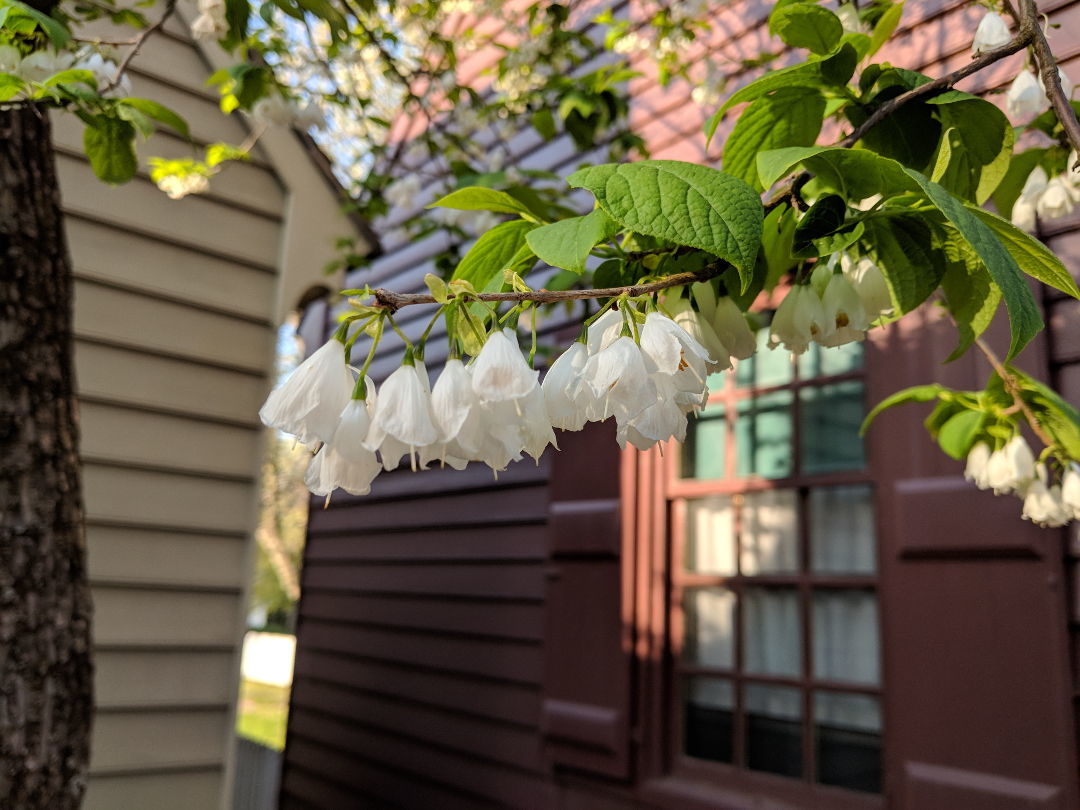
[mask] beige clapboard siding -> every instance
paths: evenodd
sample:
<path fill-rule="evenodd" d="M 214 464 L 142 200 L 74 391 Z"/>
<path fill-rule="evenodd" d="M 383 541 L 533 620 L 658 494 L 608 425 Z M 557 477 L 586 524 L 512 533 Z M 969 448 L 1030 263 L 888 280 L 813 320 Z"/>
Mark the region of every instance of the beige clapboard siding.
<path fill-rule="evenodd" d="M 188 419 L 183 417 L 85 401 L 80 408 L 82 431 L 82 452 L 86 457 L 117 462 L 129 461 L 147 465 L 234 476 L 251 475 L 258 465 L 260 454 L 260 434 L 257 430 Z"/>
<path fill-rule="evenodd" d="M 224 593 L 116 587 L 99 584 L 95 590 L 95 640 L 100 645 L 136 645 L 190 646 L 230 644 L 234 639 L 234 625 L 239 607 L 239 594 Z"/>
<path fill-rule="evenodd" d="M 91 779 L 82 810 L 198 810 L 216 808 L 224 777 L 218 767 L 170 772 L 162 772 L 146 775 L 126 775 L 118 777 L 101 775 Z"/>
<path fill-rule="evenodd" d="M 147 710 L 140 712 L 99 712 L 95 718 L 91 749 L 95 752 L 91 765 L 91 776 L 103 772 L 175 767 L 187 765 L 205 766 L 223 760 L 227 735 L 227 711 L 221 709 L 193 710 Z"/>
<path fill-rule="evenodd" d="M 268 313 L 272 311 L 276 286 L 275 276 L 262 269 L 256 269 L 209 254 L 193 246 L 184 246 L 133 233 L 123 227 L 90 220 L 69 213 L 66 219 L 67 238 L 72 250 L 76 277 L 100 279 L 162 296 L 231 313 L 269 325 Z"/>
<path fill-rule="evenodd" d="M 76 281 L 75 290 L 75 336 L 150 348 L 163 352 L 219 364 L 229 364 L 261 376 L 273 349 L 274 332 L 268 327 L 237 320 L 218 313 L 201 311 L 192 307 L 145 297 L 136 292 L 116 289 L 94 283 Z"/>
<path fill-rule="evenodd" d="M 272 270 L 279 251 L 280 223 L 269 218 L 195 195 L 172 201 L 147 180 L 138 177 L 121 187 L 111 188 L 100 183 L 84 160 L 58 153 L 57 168 L 65 209 L 96 219 L 128 226 L 148 235 L 159 235 L 197 247 L 205 247 L 225 256 Z"/>
<path fill-rule="evenodd" d="M 247 530 L 251 522 L 254 492 L 253 483 L 201 477 L 134 467 L 127 468 L 86 461 L 84 465 L 84 488 L 88 519 L 115 522 L 127 521 L 142 525 L 224 532 L 241 532 Z M 233 619 L 229 619 L 230 633 Z"/>
<path fill-rule="evenodd" d="M 178 359 L 141 353 L 131 349 L 82 341 L 76 344 L 75 356 L 77 377 L 80 393 L 92 399 L 146 407 L 167 412 L 222 419 L 244 425 L 257 426 L 257 412 L 265 397 L 267 388 L 265 380 L 246 374 Z"/>
<path fill-rule="evenodd" d="M 158 583 L 204 587 L 235 588 L 246 578 L 246 549 L 242 537 L 157 530 L 142 527 L 91 523 L 87 528 L 90 578 L 95 581 L 116 581 Z"/>
<path fill-rule="evenodd" d="M 221 705 L 231 700 L 236 690 L 231 678 L 233 662 L 231 652 L 215 650 L 126 650 L 102 649 L 95 654 L 97 707 L 108 710 L 140 708 Z"/>
<path fill-rule="evenodd" d="M 277 180 L 268 168 L 248 162 L 231 162 L 211 183 L 211 189 L 205 196 L 237 204 L 277 218 L 284 207 L 284 192 Z M 201 147 L 182 138 L 165 132 L 159 132 L 146 139 L 138 138 L 136 148 L 140 164 L 140 175 L 149 177 L 149 158 L 158 157 L 170 159 L 201 158 L 203 154 Z M 74 115 L 56 113 L 53 117 L 54 141 L 59 151 L 68 156 L 84 159 L 84 152 L 82 143 L 84 126 Z"/>

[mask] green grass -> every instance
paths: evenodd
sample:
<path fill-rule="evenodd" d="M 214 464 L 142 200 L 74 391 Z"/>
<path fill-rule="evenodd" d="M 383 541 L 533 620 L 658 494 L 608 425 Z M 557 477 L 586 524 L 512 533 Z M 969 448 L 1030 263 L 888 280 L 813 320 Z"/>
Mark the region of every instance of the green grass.
<path fill-rule="evenodd" d="M 289 689 L 251 681 L 245 680 L 241 683 L 237 712 L 237 733 L 241 736 L 278 750 L 283 750 L 285 742 L 289 695 Z"/>

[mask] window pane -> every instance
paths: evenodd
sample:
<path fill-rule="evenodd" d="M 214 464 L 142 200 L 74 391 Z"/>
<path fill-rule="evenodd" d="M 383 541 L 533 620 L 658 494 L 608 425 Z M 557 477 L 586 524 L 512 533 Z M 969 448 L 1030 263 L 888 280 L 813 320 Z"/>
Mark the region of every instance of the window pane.
<path fill-rule="evenodd" d="M 822 347 L 816 344 L 811 344 L 807 352 L 800 356 L 798 362 L 800 379 L 810 379 L 816 377 L 836 375 L 856 371 L 863 367 L 864 351 L 864 344 L 860 342 L 853 342 L 837 347 Z"/>
<path fill-rule="evenodd" d="M 873 491 L 870 486 L 854 485 L 811 489 L 809 500 L 811 569 L 816 573 L 873 574 L 876 570 L 876 544 L 874 514 Z"/>
<path fill-rule="evenodd" d="M 736 385 L 741 388 L 778 386 L 790 383 L 793 379 L 794 366 L 791 355 L 785 351 L 768 349 L 768 328 L 757 331 L 757 352 L 748 359 L 736 362 L 735 373 Z"/>
<path fill-rule="evenodd" d="M 750 684 L 745 687 L 745 698 L 747 733 L 747 766 L 752 769 L 796 777 L 802 775 L 802 728 L 801 693 L 798 689 Z"/>
<path fill-rule="evenodd" d="M 813 593 L 813 657 L 815 678 L 874 685 L 880 683 L 879 629 L 877 596 L 873 593 L 862 591 L 820 591 Z"/>
<path fill-rule="evenodd" d="M 702 666 L 729 669 L 734 666 L 734 616 L 736 596 L 726 588 L 708 587 L 691 589 L 686 592 L 684 600 L 685 634 L 683 656 L 686 661 Z"/>
<path fill-rule="evenodd" d="M 801 446 L 803 471 L 807 473 L 819 473 L 863 468 L 864 464 L 864 447 L 858 432 L 864 416 L 863 384 L 859 381 L 849 381 L 835 384 L 805 388 L 801 393 Z"/>
<path fill-rule="evenodd" d="M 721 403 L 714 403 L 705 407 L 697 418 L 689 421 L 686 440 L 681 450 L 681 477 L 688 478 L 718 479 L 726 477 L 727 422 L 725 416 L 725 405 Z"/>
<path fill-rule="evenodd" d="M 755 575 L 777 573 L 793 573 L 799 570 L 797 497 L 795 490 L 774 490 L 762 492 L 745 494 L 742 512 L 741 545 L 741 570 L 744 575 Z"/>
<path fill-rule="evenodd" d="M 880 704 L 877 698 L 862 695 L 819 692 L 814 694 L 815 742 L 817 753 L 817 781 L 850 789 L 880 794 L 882 783 L 881 724 Z"/>
<path fill-rule="evenodd" d="M 730 497 L 718 496 L 687 502 L 687 536 L 684 565 L 687 571 L 728 576 L 736 574 L 736 553 L 734 519 L 734 508 Z"/>
<path fill-rule="evenodd" d="M 736 439 L 737 457 L 736 464 L 738 476 L 758 475 L 767 478 L 782 478 L 792 474 L 793 432 L 791 408 L 793 398 L 792 391 L 784 390 L 742 400 L 737 404 Z"/>
<path fill-rule="evenodd" d="M 709 678 L 690 678 L 687 683 L 685 696 L 684 731 L 684 744 L 686 755 L 719 762 L 733 762 L 733 744 L 734 688 L 731 681 Z"/>
<path fill-rule="evenodd" d="M 792 588 L 746 588 L 743 593 L 743 614 L 744 666 L 745 672 L 775 675 L 799 676 L 801 672 L 802 637 L 799 618 L 799 604 L 797 592 Z"/>

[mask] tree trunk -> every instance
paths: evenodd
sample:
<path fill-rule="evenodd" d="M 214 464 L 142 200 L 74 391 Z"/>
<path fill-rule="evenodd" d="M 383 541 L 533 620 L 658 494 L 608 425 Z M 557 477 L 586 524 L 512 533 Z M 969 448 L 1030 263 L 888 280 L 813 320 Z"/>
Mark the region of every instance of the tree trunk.
<path fill-rule="evenodd" d="M 0 110 L 0 416 L 0 807 L 21 810 L 67 810 L 79 807 L 86 783 L 92 710 L 92 666 L 90 656 L 91 603 L 86 571 L 76 403 L 72 356 L 72 272 L 64 234 L 49 121 L 45 112 L 34 109 Z"/>

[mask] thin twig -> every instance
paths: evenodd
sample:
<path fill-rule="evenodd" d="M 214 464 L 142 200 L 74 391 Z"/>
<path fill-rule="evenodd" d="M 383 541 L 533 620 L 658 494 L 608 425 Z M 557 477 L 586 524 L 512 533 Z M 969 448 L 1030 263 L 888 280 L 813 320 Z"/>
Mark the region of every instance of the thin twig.
<path fill-rule="evenodd" d="M 145 41 L 153 34 L 162 28 L 175 9 L 178 0 L 166 0 L 165 8 L 162 15 L 158 20 L 143 31 L 135 40 L 132 46 L 120 63 L 114 76 L 107 86 L 100 91 L 100 95 L 104 95 L 119 85 L 125 72 Z"/>
<path fill-rule="evenodd" d="M 627 296 L 634 297 L 652 294 L 666 289 L 699 281 L 706 281 L 723 273 L 730 266 L 725 262 L 719 261 L 708 265 L 700 270 L 675 274 L 650 283 L 608 288 L 555 291 L 542 290 L 522 292 L 484 293 L 467 296 L 471 300 L 490 302 L 522 302 L 527 301 L 546 304 L 573 300 Z M 380 288 L 372 293 L 378 305 L 392 312 L 409 305 L 442 303 L 429 294 L 403 294 Z"/>
<path fill-rule="evenodd" d="M 1026 420 L 1034 433 L 1045 446 L 1052 447 L 1058 443 L 1047 433 L 1022 397 L 1022 389 L 1013 374 L 1005 367 L 996 354 L 982 338 L 976 338 L 974 342 L 977 347 L 987 358 L 994 370 L 1001 379 L 1005 388 L 1013 398 L 1015 406 L 1024 414 Z"/>
<path fill-rule="evenodd" d="M 1037 22 L 1037 11 L 1034 0 L 1020 0 L 1020 7 L 1023 18 L 1033 20 L 1033 30 L 1031 48 L 1041 76 L 1046 95 L 1063 127 L 1066 137 L 1075 151 L 1080 155 L 1080 123 L 1072 106 L 1061 85 L 1058 64 L 1051 50 L 1043 29 Z"/>

